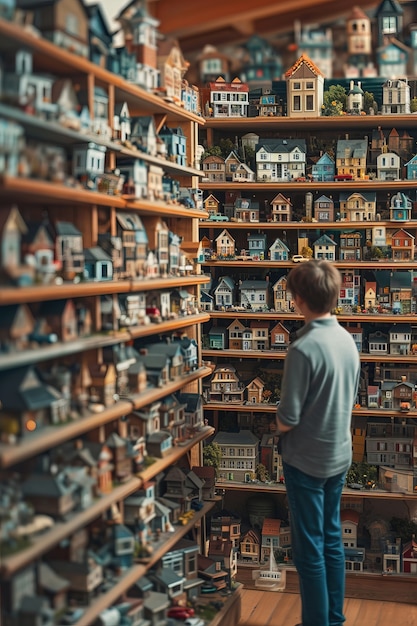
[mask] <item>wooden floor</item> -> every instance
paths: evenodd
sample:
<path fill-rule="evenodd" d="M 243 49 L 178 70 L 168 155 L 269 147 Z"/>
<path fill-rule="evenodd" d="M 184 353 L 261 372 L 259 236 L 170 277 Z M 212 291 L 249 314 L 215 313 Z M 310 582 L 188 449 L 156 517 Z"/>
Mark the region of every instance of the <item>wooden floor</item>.
<path fill-rule="evenodd" d="M 240 610 L 240 620 L 236 623 L 227 626 L 294 626 L 301 622 L 301 607 L 300 598 L 297 593 L 264 591 L 244 588 L 240 596 L 241 603 Z M 345 611 L 346 619 L 345 626 L 417 626 L 417 605 L 384 601 L 366 600 L 348 597 L 345 601 Z"/>

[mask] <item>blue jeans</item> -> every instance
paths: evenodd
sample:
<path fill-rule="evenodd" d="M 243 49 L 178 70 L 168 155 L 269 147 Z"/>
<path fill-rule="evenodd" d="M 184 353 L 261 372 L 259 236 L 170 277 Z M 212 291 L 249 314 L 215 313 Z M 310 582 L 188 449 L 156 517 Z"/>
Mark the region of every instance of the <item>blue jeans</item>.
<path fill-rule="evenodd" d="M 339 474 L 330 478 L 322 479 L 310 476 L 284 462 L 283 467 L 290 514 L 293 558 L 299 577 L 302 606 L 302 626 L 341 626 L 345 620 L 343 612 L 345 584 L 345 561 L 340 518 L 340 505 L 342 489 L 346 473 Z"/>

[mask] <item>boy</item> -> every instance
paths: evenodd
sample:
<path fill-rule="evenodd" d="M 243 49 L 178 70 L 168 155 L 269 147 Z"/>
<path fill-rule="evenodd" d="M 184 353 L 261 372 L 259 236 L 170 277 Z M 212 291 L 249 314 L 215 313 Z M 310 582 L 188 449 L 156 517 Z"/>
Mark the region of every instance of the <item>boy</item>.
<path fill-rule="evenodd" d="M 340 501 L 346 473 L 351 463 L 351 413 L 357 394 L 360 372 L 360 360 L 357 348 L 350 334 L 339 324 L 337 318 L 330 313 L 336 305 L 341 285 L 341 275 L 330 262 L 323 260 L 311 260 L 296 267 L 288 274 L 287 289 L 292 295 L 296 309 L 304 316 L 305 324 L 297 333 L 296 339 L 290 346 L 285 360 L 280 403 L 277 408 L 277 421 L 291 523 L 293 559 L 299 575 L 302 613 L 302 626 L 341 626 L 345 620 L 343 612 L 345 579 L 345 568 L 340 519 Z"/>

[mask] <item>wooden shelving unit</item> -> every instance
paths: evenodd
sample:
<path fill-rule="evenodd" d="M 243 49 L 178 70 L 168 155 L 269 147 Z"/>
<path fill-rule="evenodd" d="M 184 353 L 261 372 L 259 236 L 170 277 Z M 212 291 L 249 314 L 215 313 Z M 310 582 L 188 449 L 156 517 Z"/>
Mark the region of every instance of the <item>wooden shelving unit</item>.
<path fill-rule="evenodd" d="M 342 231 L 368 233 L 379 226 L 391 232 L 401 228 L 417 236 L 417 220 L 413 219 L 402 222 L 383 219 L 364 222 L 346 221 L 322 222 L 296 219 L 292 221 L 275 222 L 267 221 L 268 206 L 274 196 L 280 192 L 292 201 L 293 209 L 300 211 L 306 192 L 312 192 L 314 200 L 322 195 L 337 199 L 339 192 L 375 192 L 379 206 L 394 193 L 401 192 L 415 200 L 415 180 L 380 181 L 376 180 L 361 180 L 337 182 L 220 182 L 210 182 L 204 178 L 200 185 L 206 196 L 212 193 L 222 206 L 231 192 L 246 198 L 253 198 L 259 208 L 260 222 L 200 220 L 200 237 L 205 237 L 211 242 L 212 258 L 208 255 L 203 267 L 213 280 L 228 275 L 236 284 L 246 279 L 275 280 L 295 266 L 292 261 L 274 261 L 270 260 L 222 258 L 216 255 L 215 240 L 225 229 L 236 242 L 236 255 L 245 247 L 245 236 L 250 233 L 267 235 L 267 248 L 283 233 L 290 248 L 289 259 L 298 249 L 291 249 L 300 237 L 313 241 L 324 234 L 333 235 Z M 250 132 L 262 138 L 308 138 L 312 135 L 320 137 L 339 137 L 346 133 L 351 137 L 369 136 L 372 128 L 405 130 L 417 136 L 417 118 L 412 115 L 376 116 L 344 116 L 340 118 L 251 118 L 207 119 L 201 133 L 209 146 L 218 145 L 221 139 L 231 139 L 235 142 Z M 232 402 L 206 402 L 205 410 L 216 430 L 222 430 L 223 422 L 236 428 L 239 420 L 243 419 L 246 429 L 255 418 L 257 427 L 273 419 L 277 409 L 274 403 L 240 403 Z M 286 352 L 270 350 L 208 349 L 206 341 L 203 356 L 215 365 L 231 364 L 247 378 L 262 364 L 269 373 L 275 361 L 281 372 Z M 249 327 L 252 322 L 263 321 L 273 324 L 281 320 L 288 329 L 302 324 L 302 317 L 293 312 L 274 311 L 265 306 L 265 310 L 247 311 L 241 306 L 232 306 L 210 311 L 210 323 L 204 325 L 205 334 L 213 327 L 227 328 L 235 319 Z M 258 481 L 254 485 L 223 479 L 215 484 L 223 493 L 225 505 L 245 515 L 247 498 L 254 494 L 274 495 L 285 499 L 285 485 L 275 483 L 265 484 Z M 366 502 L 367 510 L 373 506 L 401 506 L 406 502 L 406 510 L 416 512 L 417 492 L 397 493 L 379 489 L 357 490 L 346 487 L 343 494 L 343 500 L 359 508 Z M 415 311 L 408 314 L 364 313 L 337 313 L 341 325 L 362 328 L 387 328 L 396 324 L 406 323 L 415 326 Z M 364 272 L 408 272 L 417 276 L 417 262 L 383 259 L 353 261 L 335 260 L 333 264 L 341 270 L 351 270 L 354 275 Z M 405 411 L 361 407 L 352 409 L 353 422 L 362 425 L 370 418 L 385 418 L 413 425 L 417 417 L 417 409 Z M 415 354 L 369 354 L 365 346 L 360 355 L 363 366 L 370 365 L 414 366 L 417 362 Z M 356 576 L 349 577 L 350 592 L 361 598 L 361 583 Z M 406 574 L 404 583 L 414 588 L 417 578 Z M 385 594 L 390 587 L 390 580 L 384 581 Z"/>
<path fill-rule="evenodd" d="M 113 120 L 115 103 L 125 100 L 132 116 L 152 116 L 158 133 L 162 126 L 181 127 L 188 140 L 185 166 L 161 157 L 157 157 L 94 134 L 75 131 L 56 122 L 29 114 L 8 102 L 0 102 L 0 117 L 23 128 L 25 139 L 57 145 L 70 152 L 73 146 L 93 142 L 106 148 L 106 164 L 111 170 L 128 159 L 139 158 L 150 166 L 158 166 L 167 174 L 188 188 L 198 188 L 201 172 L 193 167 L 197 147 L 198 127 L 205 123 L 202 118 L 139 87 L 79 56 L 74 55 L 14 23 L 0 19 L 0 55 L 12 55 L 23 48 L 32 52 L 34 73 L 45 73 L 61 78 L 74 78 L 86 87 L 89 94 L 89 105 L 93 104 L 93 92 L 96 85 L 108 93 L 108 119 Z M 201 325 L 210 318 L 207 313 L 175 314 L 161 322 L 103 330 L 99 300 L 104 296 L 124 297 L 137 293 L 187 290 L 198 300 L 199 289 L 208 281 L 197 263 L 192 271 L 147 279 L 139 276 L 109 280 L 35 284 L 23 287 L 3 285 L 0 291 L 0 317 L 5 306 L 26 305 L 35 311 L 40 303 L 69 299 L 90 304 L 93 332 L 86 337 L 0 353 L 0 372 L 5 375 L 23 367 L 45 367 L 66 362 L 92 365 L 102 362 L 103 349 L 120 344 L 132 345 L 135 340 L 151 339 L 155 342 L 183 333 L 200 344 Z M 16 205 L 24 220 L 40 220 L 47 212 L 49 219 L 72 221 L 83 234 L 84 247 L 97 246 L 99 233 L 115 235 L 118 212 L 137 214 L 143 219 L 146 228 L 154 228 L 160 217 L 181 240 L 198 242 L 198 220 L 207 218 L 207 212 L 198 208 L 187 208 L 177 203 L 102 193 L 78 186 L 0 173 L 0 198 L 4 208 Z M 177 463 L 188 468 L 202 462 L 202 441 L 214 433 L 211 427 L 201 425 L 180 441 L 176 441 L 169 451 L 121 483 L 116 482 L 111 491 L 95 498 L 90 506 L 76 508 L 62 518 L 56 519 L 52 527 L 30 541 L 26 547 L 6 555 L 0 546 L 0 584 L 2 588 L 0 621 L 9 619 L 5 606 L 11 601 L 7 591 L 15 576 L 25 571 L 35 571 L 39 562 L 48 560 L 48 554 L 56 547 L 118 507 L 123 521 L 123 501 Z M 69 442 L 85 438 L 102 443 L 113 429 L 123 437 L 126 416 L 179 391 L 201 393 L 201 380 L 211 371 L 204 364 L 199 353 L 197 367 L 173 376 L 162 386 L 147 385 L 144 392 L 128 394 L 96 412 L 92 409 L 63 423 L 40 427 L 36 432 L 0 442 L 0 480 L 6 481 L 28 470 L 35 459 Z M 214 502 L 206 502 L 187 524 L 178 526 L 159 543 L 146 563 L 137 563 L 114 580 L 114 584 L 103 593 L 98 593 L 77 622 L 78 626 L 91 626 L 102 612 L 116 602 L 185 535 L 203 524 Z"/>

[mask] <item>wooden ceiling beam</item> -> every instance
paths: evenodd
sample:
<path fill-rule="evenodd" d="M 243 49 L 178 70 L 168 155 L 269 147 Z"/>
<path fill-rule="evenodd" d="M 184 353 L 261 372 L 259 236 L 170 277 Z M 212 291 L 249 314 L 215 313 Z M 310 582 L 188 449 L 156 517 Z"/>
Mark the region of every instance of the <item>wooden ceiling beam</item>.
<path fill-rule="evenodd" d="M 254 33 L 264 36 L 293 29 L 294 21 L 298 20 L 303 24 L 326 22 L 345 16 L 358 4 L 357 0 L 346 0 L 342 3 L 329 0 L 211 0 L 203 3 L 196 0 L 150 0 L 148 6 L 150 11 L 160 22 L 160 32 L 178 39 L 184 52 L 201 50 L 206 43 L 214 45 L 234 43 Z M 360 6 L 364 10 L 378 6 L 378 0 L 361 0 Z"/>

